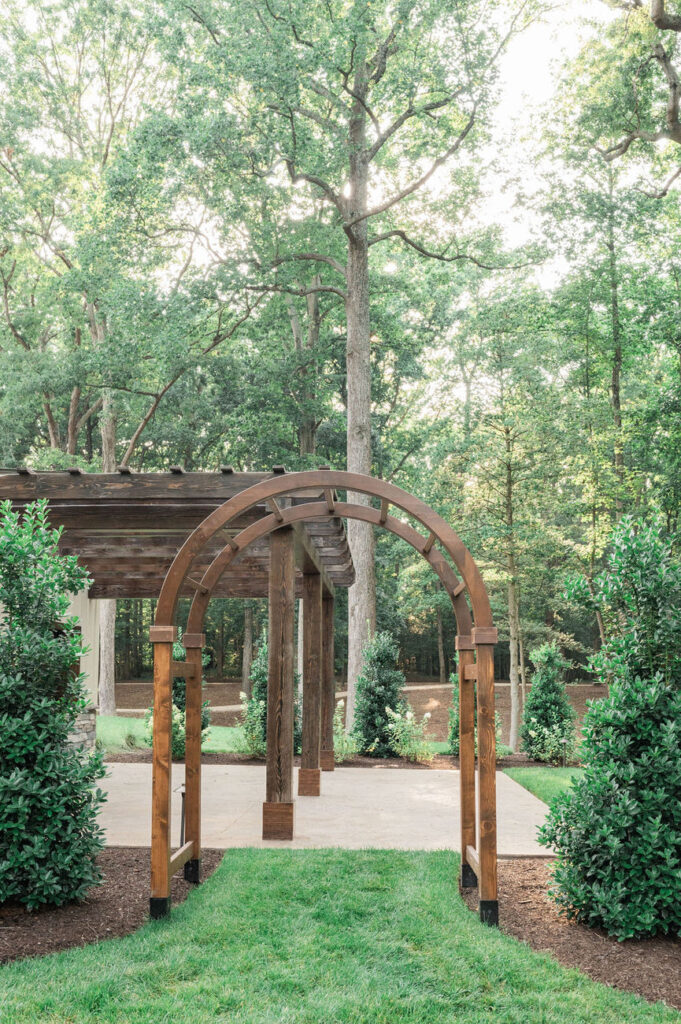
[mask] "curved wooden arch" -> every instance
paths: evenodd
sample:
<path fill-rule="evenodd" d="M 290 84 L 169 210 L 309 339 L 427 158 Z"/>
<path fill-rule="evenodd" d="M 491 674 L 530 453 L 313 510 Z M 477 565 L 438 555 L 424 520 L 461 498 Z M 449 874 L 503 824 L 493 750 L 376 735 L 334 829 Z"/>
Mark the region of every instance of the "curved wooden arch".
<path fill-rule="evenodd" d="M 336 501 L 332 512 L 325 501 L 283 508 L 278 515 L 270 514 L 251 524 L 234 537 L 214 559 L 199 582 L 200 586 L 193 597 L 187 623 L 187 635 L 201 634 L 206 610 L 214 589 L 220 578 L 235 558 L 240 557 L 251 544 L 285 526 L 314 519 L 353 518 L 381 527 L 401 538 L 423 556 L 437 574 L 451 599 L 459 636 L 470 637 L 472 629 L 470 611 L 464 596 L 465 585 L 459 581 L 443 555 L 432 546 L 426 550 L 423 536 L 410 526 L 389 515 L 382 519 L 381 511 L 368 506 Z"/>
<path fill-rule="evenodd" d="M 476 627 L 494 628 L 489 600 L 480 572 L 470 553 L 454 530 L 425 503 L 394 485 L 365 475 L 340 471 L 321 470 L 280 475 L 252 486 L 226 502 L 207 517 L 193 532 L 177 554 L 166 576 L 158 601 L 155 619 L 155 626 L 173 626 L 180 587 L 190 569 L 192 563 L 207 541 L 220 529 L 257 504 L 275 501 L 277 497 L 315 488 L 330 492 L 336 488 L 380 498 L 382 504 L 381 518 L 378 525 L 383 525 L 389 505 L 394 505 L 421 523 L 430 532 L 423 539 L 423 545 L 439 542 L 452 559 L 466 586 Z"/>
<path fill-rule="evenodd" d="M 149 637 L 154 645 L 154 724 L 152 826 L 152 888 L 150 906 L 152 916 L 162 916 L 170 910 L 170 877 L 184 864 L 185 878 L 198 883 L 200 867 L 201 653 L 205 640 L 201 630 L 213 589 L 228 566 L 258 539 L 270 535 L 285 537 L 296 523 L 334 518 L 354 518 L 386 529 L 407 542 L 431 565 L 449 594 L 457 624 L 457 649 L 459 653 L 460 758 L 462 885 L 480 885 L 480 914 L 483 921 L 498 923 L 496 860 L 495 736 L 493 650 L 497 639 L 488 596 L 478 567 L 456 532 L 423 502 L 392 484 L 359 474 L 322 470 L 275 476 L 245 490 L 213 511 L 190 535 L 177 554 L 164 579 Z M 186 842 L 172 857 L 170 851 L 170 799 L 172 676 L 183 675 L 187 678 L 186 793 Z M 176 635 L 174 621 L 180 590 L 197 555 L 215 534 L 249 509 L 265 503 L 273 510 L 228 540 L 199 580 L 189 579 L 195 591 L 183 640 L 187 662 L 173 662 L 172 648 Z M 337 488 L 380 498 L 381 508 L 337 501 L 333 492 Z M 322 491 L 326 499 L 280 508 L 277 498 L 311 490 Z M 474 683 L 477 679 L 479 783 L 476 808 L 474 703 Z M 428 530 L 426 536 L 387 512 L 391 504 L 403 510 Z M 292 838 L 292 803 L 265 804 L 270 813 L 288 808 L 287 833 L 277 838 Z M 447 553 L 462 577 L 461 582 L 436 543 Z M 293 611 L 289 604 L 288 628 L 292 634 Z M 294 573 L 291 546 L 287 573 Z M 270 650 L 270 687 L 272 683 L 272 654 Z M 289 697 L 278 707 L 290 707 Z M 294 584 L 285 585 L 290 596 Z M 288 794 L 275 799 L 290 801 Z"/>

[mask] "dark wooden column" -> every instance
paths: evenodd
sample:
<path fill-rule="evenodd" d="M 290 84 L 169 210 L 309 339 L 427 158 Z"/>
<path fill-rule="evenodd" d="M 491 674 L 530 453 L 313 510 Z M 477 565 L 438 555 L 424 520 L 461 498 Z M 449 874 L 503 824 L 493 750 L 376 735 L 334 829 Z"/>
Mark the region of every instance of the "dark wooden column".
<path fill-rule="evenodd" d="M 308 573 L 303 576 L 303 708 L 301 766 L 299 773 L 298 796 L 320 796 L 321 702 L 322 674 L 322 579 L 319 573 Z"/>
<path fill-rule="evenodd" d="M 266 801 L 263 805 L 263 839 L 293 839 L 294 806 L 292 792 L 293 778 L 293 724 L 294 656 L 295 565 L 294 536 L 293 530 L 287 527 L 274 532 L 270 539 L 268 668 Z"/>
<path fill-rule="evenodd" d="M 170 910 L 170 854 L 171 787 L 172 748 L 171 741 L 172 715 L 172 683 L 171 672 L 173 641 L 176 634 L 175 627 L 151 627 L 150 638 L 154 648 L 154 690 L 153 713 L 151 876 L 150 916 L 154 918 L 164 917 Z"/>
<path fill-rule="evenodd" d="M 200 883 L 201 837 L 201 759 L 202 651 L 205 641 L 205 634 L 185 634 L 183 638 L 187 663 L 192 666 L 194 672 L 186 677 L 186 728 L 185 751 L 185 841 L 194 843 L 191 857 L 184 865 L 184 879 L 196 883 Z"/>
<path fill-rule="evenodd" d="M 476 872 L 468 857 L 468 850 L 476 848 L 476 797 L 475 774 L 475 700 L 474 681 L 471 670 L 476 666 L 472 640 L 470 636 L 457 636 L 456 643 L 458 655 L 459 711 L 460 806 L 461 824 L 461 887 L 476 887 L 478 883 Z"/>
<path fill-rule="evenodd" d="M 320 763 L 322 771 L 334 771 L 334 754 L 333 721 L 335 706 L 334 643 L 334 597 L 325 592 L 322 599 L 322 682 L 321 705 L 321 744 Z"/>
<path fill-rule="evenodd" d="M 494 647 L 497 631 L 493 628 L 477 627 L 472 632 L 476 652 L 477 686 L 478 765 L 479 769 L 478 793 L 479 851 L 479 908 L 481 920 L 489 924 L 498 925 L 496 810 L 496 756 L 494 670 Z"/>

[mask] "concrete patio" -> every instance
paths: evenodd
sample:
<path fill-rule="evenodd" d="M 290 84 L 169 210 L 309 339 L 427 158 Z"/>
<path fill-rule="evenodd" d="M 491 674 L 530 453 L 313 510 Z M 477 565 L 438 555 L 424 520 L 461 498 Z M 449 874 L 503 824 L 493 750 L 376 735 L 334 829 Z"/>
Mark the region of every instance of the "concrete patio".
<path fill-rule="evenodd" d="M 417 849 L 459 849 L 459 775 L 457 771 L 380 768 L 343 768 L 322 775 L 322 797 L 297 797 L 295 809 L 295 839 L 291 842 L 263 841 L 261 837 L 265 776 L 265 766 L 205 765 L 202 770 L 202 845 L 208 848 L 253 847 L 319 848 L 323 847 Z M 116 763 L 108 765 L 109 777 L 101 784 L 109 796 L 100 815 L 109 845 L 149 847 L 151 822 L 151 764 Z M 547 851 L 536 842 L 536 829 L 543 823 L 547 810 L 546 805 L 501 772 L 497 772 L 498 844 L 499 856 L 547 856 Z M 179 846 L 181 804 L 180 793 L 173 793 L 172 847 Z M 184 766 L 173 766 L 173 789 L 181 785 L 184 777 Z"/>

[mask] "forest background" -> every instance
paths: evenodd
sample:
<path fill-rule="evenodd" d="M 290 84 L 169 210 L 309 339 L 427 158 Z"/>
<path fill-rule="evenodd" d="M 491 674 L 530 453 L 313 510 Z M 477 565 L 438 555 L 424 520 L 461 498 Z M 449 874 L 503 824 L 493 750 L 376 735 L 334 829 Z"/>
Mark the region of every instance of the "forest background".
<path fill-rule="evenodd" d="M 375 474 L 419 495 L 455 527 L 482 568 L 500 630 L 496 672 L 517 690 L 532 646 L 555 638 L 583 677 L 586 658 L 603 640 L 603 622 L 569 604 L 563 593 L 567 575 L 598 572 L 613 523 L 632 511 L 677 526 L 681 488 L 681 240 L 677 51 L 681 19 L 660 0 L 545 4 L 540 0 L 358 0 L 140 1 L 114 0 L 5 1 L 0 17 L 0 461 L 6 467 L 160 470 L 307 468 L 325 465 Z M 453 663 L 454 625 L 448 600 L 422 561 L 396 538 L 354 522 L 347 525 L 359 580 L 337 609 L 337 669 L 353 688 L 367 631 L 380 627 L 396 634 L 405 671 L 446 679 Z M 104 680 L 148 673 L 150 601 L 107 602 L 102 620 Z M 235 676 L 266 615 L 263 602 L 213 601 L 208 628 L 211 674 Z"/>

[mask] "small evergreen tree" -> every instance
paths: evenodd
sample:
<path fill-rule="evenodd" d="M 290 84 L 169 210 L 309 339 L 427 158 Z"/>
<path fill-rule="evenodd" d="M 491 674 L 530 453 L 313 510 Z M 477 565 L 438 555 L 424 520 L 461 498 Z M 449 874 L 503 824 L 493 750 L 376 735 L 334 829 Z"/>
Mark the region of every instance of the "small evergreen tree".
<path fill-rule="evenodd" d="M 357 739 L 359 751 L 374 757 L 388 757 L 396 754 L 394 740 L 386 707 L 396 712 L 404 707 L 401 695 L 405 681 L 404 676 L 396 667 L 399 649 L 392 635 L 387 632 L 378 632 L 369 641 L 363 651 L 363 671 L 357 680 L 355 706 L 354 733 Z"/>
<path fill-rule="evenodd" d="M 532 685 L 525 704 L 521 729 L 521 739 L 525 750 L 532 759 L 555 763 L 561 761 L 563 757 L 570 758 L 574 752 L 576 740 L 575 731 L 576 714 L 569 701 L 561 676 L 567 665 L 555 643 L 547 643 L 529 653 L 536 670 L 532 678 Z"/>
<path fill-rule="evenodd" d="M 266 631 L 263 631 L 256 655 L 252 661 L 250 675 L 251 689 L 250 698 L 242 693 L 242 725 L 245 731 L 248 750 L 254 756 L 264 756 L 266 749 L 267 725 L 268 661 L 268 645 Z M 302 741 L 302 711 L 300 695 L 299 674 L 294 675 L 294 752 L 300 754 Z"/>
<path fill-rule="evenodd" d="M 568 916 L 622 939 L 681 932 L 681 672 L 681 566 L 673 554 L 675 539 L 665 536 L 660 528 L 624 519 L 615 531 L 606 570 L 594 581 L 593 592 L 586 579 L 575 580 L 568 593 L 585 606 L 601 610 L 609 638 L 591 663 L 603 682 L 610 683 L 609 697 L 591 704 L 585 718 L 582 751 L 585 775 L 553 802 L 539 841 L 557 851 L 551 895 Z"/>
<path fill-rule="evenodd" d="M 0 903 L 11 900 L 33 908 L 82 898 L 102 877 L 95 860 L 103 845 L 103 834 L 97 822 L 97 813 L 104 796 L 95 783 L 104 773 L 100 754 L 88 754 L 69 745 L 68 736 L 77 715 L 87 701 L 82 677 L 72 671 L 82 650 L 75 619 L 65 620 L 70 594 L 76 594 L 88 584 L 87 574 L 74 557 L 62 557 L 56 552 L 60 532 L 49 528 L 46 501 L 29 505 L 20 518 L 6 501 L 1 507 L 0 538 L 0 800 Z"/>

